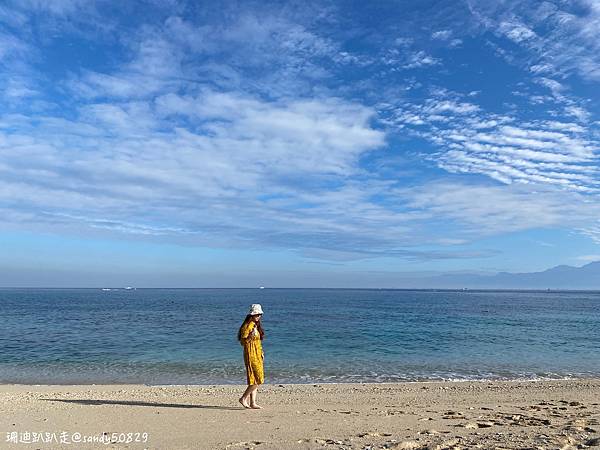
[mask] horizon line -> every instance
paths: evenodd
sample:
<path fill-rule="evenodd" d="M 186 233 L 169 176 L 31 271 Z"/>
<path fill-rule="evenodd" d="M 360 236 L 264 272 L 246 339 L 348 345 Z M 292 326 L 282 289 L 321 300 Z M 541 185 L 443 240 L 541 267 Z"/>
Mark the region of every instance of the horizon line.
<path fill-rule="evenodd" d="M 58 286 L 51 287 L 45 286 L 0 286 L 0 290 L 32 289 L 45 290 L 111 290 L 127 291 L 144 290 L 377 290 L 400 291 L 421 291 L 472 292 L 484 291 L 503 292 L 600 292 L 600 288 L 585 289 L 559 288 L 487 288 L 483 287 L 473 288 L 466 287 L 462 288 L 413 288 L 391 287 L 265 287 L 169 287 L 133 287 L 129 288 L 123 287 L 80 287 Z"/>

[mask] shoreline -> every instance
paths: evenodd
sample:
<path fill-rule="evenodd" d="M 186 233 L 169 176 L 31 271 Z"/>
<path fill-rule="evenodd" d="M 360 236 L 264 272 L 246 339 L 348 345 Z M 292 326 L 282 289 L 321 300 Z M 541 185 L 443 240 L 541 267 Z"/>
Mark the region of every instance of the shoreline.
<path fill-rule="evenodd" d="M 0 432 L 61 432 L 89 436 L 114 436 L 114 443 L 78 444 L 77 448 L 186 449 L 220 448 L 233 449 L 253 448 L 258 449 L 371 449 L 396 448 L 400 449 L 503 448 L 575 448 L 579 445 L 600 445 L 600 377 L 585 379 L 530 381 L 358 383 L 266 384 L 259 389 L 258 401 L 264 409 L 249 410 L 242 408 L 237 401 L 246 385 L 201 385 L 155 386 L 130 384 L 100 385 L 0 385 Z M 121 445 L 118 441 L 119 434 L 148 432 L 148 441 Z M 57 448 L 48 444 L 41 444 L 37 447 L 5 442 L 3 448 Z"/>
<path fill-rule="evenodd" d="M 600 375 L 592 375 L 588 377 L 537 378 L 492 379 L 449 379 L 393 381 L 355 381 L 345 382 L 313 381 L 304 383 L 296 382 L 265 382 L 263 386 L 273 386 L 277 385 L 294 386 L 329 385 L 388 385 L 452 383 L 514 383 L 566 381 L 600 381 Z M 25 387 L 29 386 L 40 387 L 44 386 L 49 387 L 88 386 L 92 387 L 105 386 L 124 386 L 165 387 L 222 387 L 245 386 L 245 384 L 237 383 L 175 384 L 164 383 L 157 384 L 134 382 L 130 383 L 122 382 L 108 383 L 106 382 L 90 383 L 22 383 L 4 382 L 0 381 L 0 387 L 11 386 L 21 386 Z"/>

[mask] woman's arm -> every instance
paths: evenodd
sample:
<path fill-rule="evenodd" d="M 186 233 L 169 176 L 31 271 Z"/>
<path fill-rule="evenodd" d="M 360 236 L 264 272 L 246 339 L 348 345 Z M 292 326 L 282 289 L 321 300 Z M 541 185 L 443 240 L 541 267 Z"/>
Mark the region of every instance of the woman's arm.
<path fill-rule="evenodd" d="M 256 330 L 254 322 L 249 322 L 251 323 L 246 324 L 244 328 L 242 329 L 241 338 L 242 343 L 246 343 L 250 341 L 254 336 L 256 332 Z"/>

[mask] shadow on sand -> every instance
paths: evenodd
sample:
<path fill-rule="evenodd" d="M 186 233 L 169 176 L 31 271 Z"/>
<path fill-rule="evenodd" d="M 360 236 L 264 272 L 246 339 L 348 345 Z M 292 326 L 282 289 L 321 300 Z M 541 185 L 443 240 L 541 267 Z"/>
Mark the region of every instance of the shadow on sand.
<path fill-rule="evenodd" d="M 94 406 L 103 405 L 115 405 L 136 406 L 157 407 L 180 408 L 195 408 L 206 409 L 229 410 L 240 410 L 245 409 L 242 407 L 230 407 L 224 406 L 202 405 L 186 404 L 164 403 L 118 400 L 108 400 L 98 399 L 94 400 L 90 399 L 53 399 L 43 398 L 42 401 L 60 402 Z"/>

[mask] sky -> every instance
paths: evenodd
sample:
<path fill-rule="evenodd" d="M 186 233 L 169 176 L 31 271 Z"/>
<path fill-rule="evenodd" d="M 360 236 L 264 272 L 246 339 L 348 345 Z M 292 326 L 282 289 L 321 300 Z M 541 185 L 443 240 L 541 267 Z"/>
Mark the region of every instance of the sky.
<path fill-rule="evenodd" d="M 596 0 L 552 1 L 298 1 L 182 1 L 4 0 L 0 6 L 0 286 L 309 287 L 399 287 L 397 278 L 455 272 L 540 271 L 559 264 L 579 266 L 600 259 L 600 3 Z"/>

